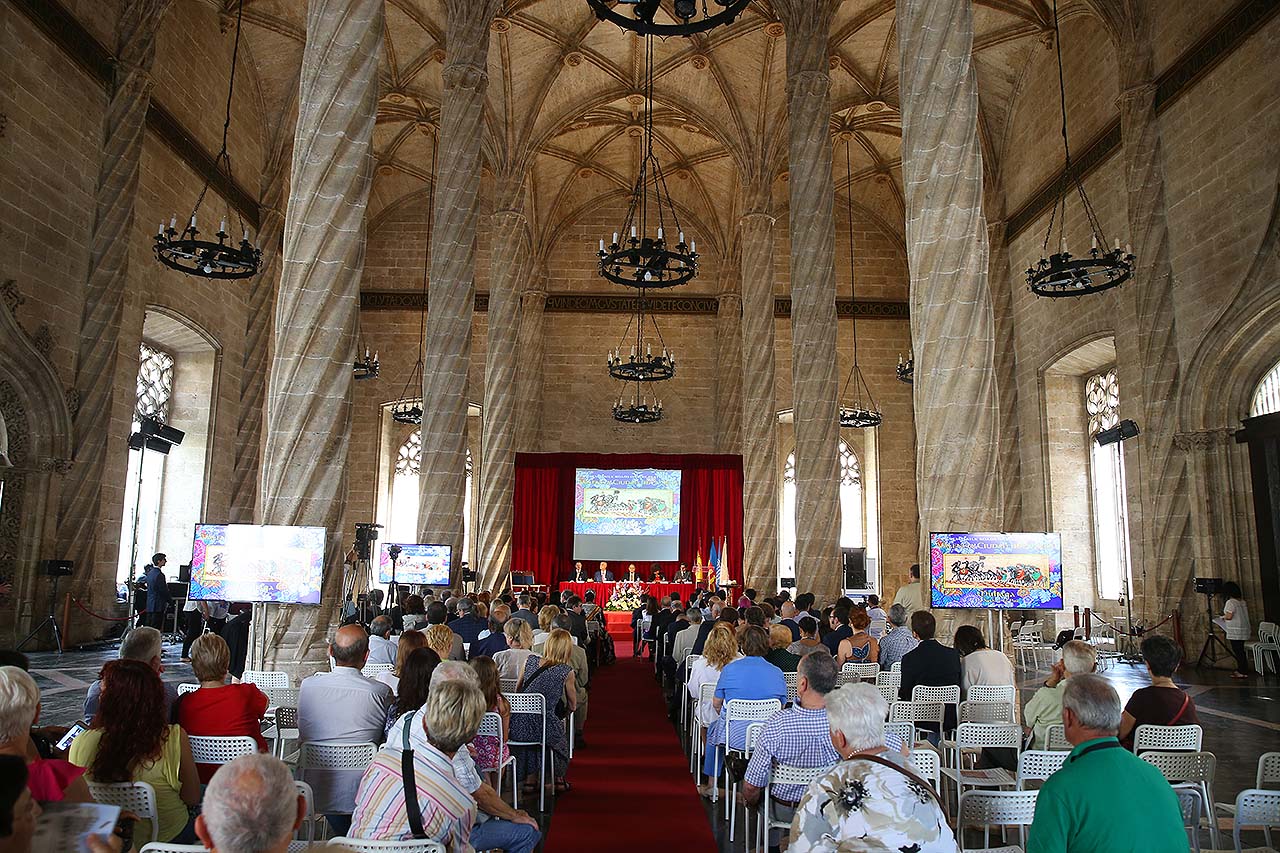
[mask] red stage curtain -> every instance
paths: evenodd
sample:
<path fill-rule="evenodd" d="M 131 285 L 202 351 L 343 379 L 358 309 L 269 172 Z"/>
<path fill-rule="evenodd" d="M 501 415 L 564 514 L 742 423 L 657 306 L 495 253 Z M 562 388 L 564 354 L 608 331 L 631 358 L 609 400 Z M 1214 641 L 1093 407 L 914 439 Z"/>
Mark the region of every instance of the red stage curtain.
<path fill-rule="evenodd" d="M 600 454 L 578 453 L 533 454 L 516 454 L 512 557 L 512 571 L 534 574 L 536 582 L 554 586 L 569 578 L 573 563 L 573 520 L 574 476 L 576 468 L 623 469 L 648 468 L 682 471 L 681 501 L 680 560 L 692 568 L 698 551 L 706 562 L 713 538 L 721 548 L 726 536 L 728 540 L 729 577 L 742 584 L 743 475 L 740 455 L 694 454 Z M 678 567 L 678 563 L 662 563 L 664 573 L 670 578 Z M 626 568 L 613 564 L 615 573 Z M 648 564 L 639 567 L 647 575 Z M 595 565 L 583 566 L 593 573 Z"/>

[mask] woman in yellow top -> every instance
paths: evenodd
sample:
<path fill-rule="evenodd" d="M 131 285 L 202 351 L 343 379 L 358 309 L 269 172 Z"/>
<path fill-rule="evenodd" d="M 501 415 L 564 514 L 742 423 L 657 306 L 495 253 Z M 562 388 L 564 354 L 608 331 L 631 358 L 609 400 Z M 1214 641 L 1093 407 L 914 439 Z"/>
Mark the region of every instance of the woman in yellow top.
<path fill-rule="evenodd" d="M 179 726 L 169 724 L 165 709 L 163 685 L 157 673 L 145 662 L 129 660 L 109 661 L 103 668 L 101 701 L 90 727 L 72 742 L 69 757 L 72 762 L 87 769 L 87 778 L 94 783 L 145 782 L 154 788 L 158 820 L 157 840 L 161 842 L 196 843 L 194 823 L 187 809 L 200 802 L 200 785 L 197 770 L 187 737 Z M 135 830 L 135 839 L 150 839 L 149 821 Z"/>

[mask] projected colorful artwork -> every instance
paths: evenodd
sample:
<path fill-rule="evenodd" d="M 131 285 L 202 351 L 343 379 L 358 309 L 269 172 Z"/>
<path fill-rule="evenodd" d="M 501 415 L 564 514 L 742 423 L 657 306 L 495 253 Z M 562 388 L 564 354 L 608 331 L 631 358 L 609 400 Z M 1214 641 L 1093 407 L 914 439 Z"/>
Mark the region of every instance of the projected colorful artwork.
<path fill-rule="evenodd" d="M 1063 608 L 1062 587 L 1061 541 L 1058 533 L 931 533 L 930 538 L 930 556 L 932 583 L 932 606 L 936 608 L 1022 609 L 1058 610 Z"/>

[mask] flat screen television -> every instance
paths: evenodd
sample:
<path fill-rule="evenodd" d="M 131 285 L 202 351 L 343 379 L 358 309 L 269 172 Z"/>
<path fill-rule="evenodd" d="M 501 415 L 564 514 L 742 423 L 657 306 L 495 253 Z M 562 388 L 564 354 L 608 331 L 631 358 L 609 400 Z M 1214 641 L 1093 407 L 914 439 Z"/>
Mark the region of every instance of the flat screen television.
<path fill-rule="evenodd" d="M 451 565 L 451 549 L 450 545 L 426 544 L 381 543 L 378 578 L 380 583 L 389 584 L 392 580 L 392 562 L 389 552 L 390 545 L 399 545 L 401 551 L 395 565 L 395 583 L 400 584 L 416 584 L 432 586 L 448 586 L 450 577 Z"/>
<path fill-rule="evenodd" d="M 326 530 L 322 527 L 226 524 L 198 524 L 195 528 L 191 567 L 189 597 L 194 600 L 219 600 L 319 605 L 325 558 Z"/>
<path fill-rule="evenodd" d="M 1012 610 L 1061 610 L 1063 606 L 1063 582 L 1060 533 L 1023 533 L 935 532 L 930 534 L 931 602 L 932 608 L 966 608 Z"/>

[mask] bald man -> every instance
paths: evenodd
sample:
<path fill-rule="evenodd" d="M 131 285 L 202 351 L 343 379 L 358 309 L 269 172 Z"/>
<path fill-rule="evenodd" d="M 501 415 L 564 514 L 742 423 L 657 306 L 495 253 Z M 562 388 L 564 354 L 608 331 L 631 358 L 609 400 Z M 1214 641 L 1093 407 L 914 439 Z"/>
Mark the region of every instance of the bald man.
<path fill-rule="evenodd" d="M 362 625 L 345 625 L 337 631 L 329 648 L 334 668 L 329 672 L 317 672 L 302 681 L 299 692 L 298 725 L 301 743 L 331 741 L 353 743 L 383 743 L 387 710 L 395 697 L 386 684 L 366 678 L 360 672 L 369 655 L 369 637 Z M 309 770 L 301 778 L 314 788 L 315 810 L 325 815 L 336 835 L 345 835 L 349 825 L 363 768 L 350 770 Z"/>

